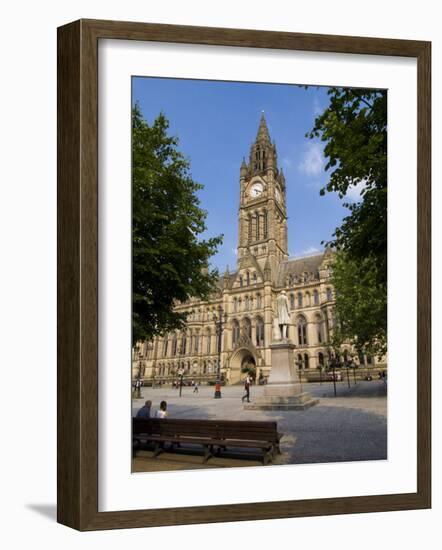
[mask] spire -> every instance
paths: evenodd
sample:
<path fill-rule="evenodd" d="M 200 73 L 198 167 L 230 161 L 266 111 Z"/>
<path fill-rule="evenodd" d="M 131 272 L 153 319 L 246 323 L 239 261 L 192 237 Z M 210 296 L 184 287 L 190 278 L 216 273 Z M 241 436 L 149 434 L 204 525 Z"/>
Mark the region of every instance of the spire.
<path fill-rule="evenodd" d="M 264 111 L 262 111 L 260 122 L 256 139 L 256 142 L 265 140 L 266 141 L 271 142 L 269 133 L 266 121 L 264 114 Z"/>

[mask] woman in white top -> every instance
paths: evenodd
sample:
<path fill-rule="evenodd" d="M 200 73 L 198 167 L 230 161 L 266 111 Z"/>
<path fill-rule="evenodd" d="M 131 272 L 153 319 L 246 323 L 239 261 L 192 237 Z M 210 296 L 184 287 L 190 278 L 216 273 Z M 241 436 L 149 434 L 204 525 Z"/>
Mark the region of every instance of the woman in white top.
<path fill-rule="evenodd" d="M 155 416 L 157 418 L 163 418 L 167 417 L 167 402 L 165 401 L 161 401 L 160 405 L 160 409 L 156 411 Z"/>

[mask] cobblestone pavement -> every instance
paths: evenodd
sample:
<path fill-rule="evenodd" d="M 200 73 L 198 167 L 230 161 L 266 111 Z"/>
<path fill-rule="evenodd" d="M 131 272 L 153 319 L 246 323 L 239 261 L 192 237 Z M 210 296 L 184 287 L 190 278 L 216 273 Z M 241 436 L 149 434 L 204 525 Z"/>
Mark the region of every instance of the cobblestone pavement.
<path fill-rule="evenodd" d="M 143 400 L 134 400 L 133 407 L 134 415 L 145 399 L 152 399 L 154 412 L 162 399 L 167 400 L 169 417 L 245 420 L 276 420 L 278 424 L 278 431 L 282 433 L 281 446 L 282 454 L 275 459 L 274 464 L 292 464 L 372 460 L 385 460 L 387 456 L 387 404 L 386 387 L 382 381 L 374 380 L 370 382 L 359 381 L 348 388 L 347 381 L 337 383 L 337 397 L 334 397 L 333 383 L 303 384 L 303 389 L 321 400 L 319 404 L 304 411 L 266 411 L 244 410 L 241 398 L 243 391 L 241 386 L 222 387 L 222 399 L 213 399 L 214 387 L 203 385 L 195 395 L 192 387 L 183 387 L 181 398 L 178 390 L 170 388 L 142 388 Z M 251 386 L 251 401 L 263 392 L 263 386 Z M 197 467 L 189 464 L 188 468 Z M 223 466 L 234 465 L 228 463 Z"/>

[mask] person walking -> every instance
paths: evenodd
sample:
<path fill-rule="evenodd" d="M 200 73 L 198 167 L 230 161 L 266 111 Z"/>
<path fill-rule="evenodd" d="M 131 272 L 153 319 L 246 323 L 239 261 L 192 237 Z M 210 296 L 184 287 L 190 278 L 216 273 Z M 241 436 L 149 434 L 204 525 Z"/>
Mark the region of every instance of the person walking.
<path fill-rule="evenodd" d="M 195 382 L 194 385 L 193 393 L 197 393 L 198 395 L 199 391 L 198 382 Z"/>
<path fill-rule="evenodd" d="M 155 418 L 166 418 L 168 414 L 167 411 L 167 402 L 163 400 L 164 401 L 161 401 L 159 410 L 157 410 L 155 414 Z"/>
<path fill-rule="evenodd" d="M 251 380 L 249 376 L 247 375 L 244 382 L 244 390 L 245 392 L 241 399 L 243 403 L 245 399 L 246 399 L 249 404 L 250 400 L 250 388 Z"/>

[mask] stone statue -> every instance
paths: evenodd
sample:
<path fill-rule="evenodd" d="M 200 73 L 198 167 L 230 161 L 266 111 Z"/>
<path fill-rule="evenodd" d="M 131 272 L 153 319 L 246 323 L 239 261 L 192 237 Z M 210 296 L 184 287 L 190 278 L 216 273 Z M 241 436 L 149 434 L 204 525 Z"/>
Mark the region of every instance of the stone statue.
<path fill-rule="evenodd" d="M 281 291 L 276 300 L 277 321 L 279 330 L 279 340 L 283 340 L 288 339 L 288 327 L 291 322 L 289 310 L 289 304 L 287 296 L 285 291 Z"/>

